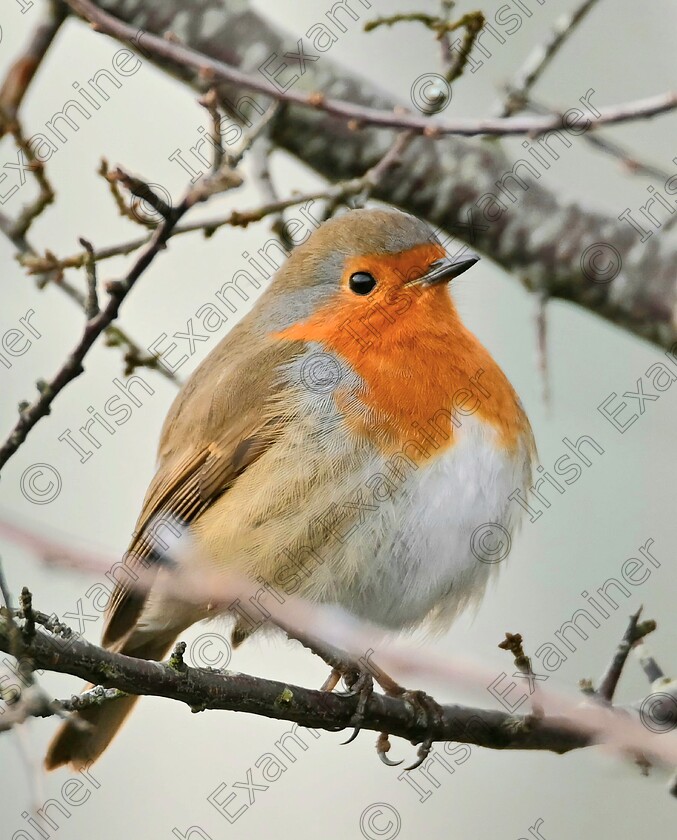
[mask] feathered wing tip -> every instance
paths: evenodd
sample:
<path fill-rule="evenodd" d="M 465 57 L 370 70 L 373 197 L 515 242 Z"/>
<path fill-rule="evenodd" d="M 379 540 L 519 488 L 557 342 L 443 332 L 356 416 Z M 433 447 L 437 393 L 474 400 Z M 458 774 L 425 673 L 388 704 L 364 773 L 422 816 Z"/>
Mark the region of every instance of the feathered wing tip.
<path fill-rule="evenodd" d="M 75 770 L 85 767 L 96 760 L 104 751 L 120 728 L 138 700 L 138 696 L 123 696 L 76 712 L 62 724 L 49 746 L 44 762 L 45 768 L 51 770 L 68 764 Z M 150 635 L 146 633 L 132 633 L 118 651 L 122 654 L 148 660 L 162 660 L 166 655 L 181 629 L 174 629 L 169 636 L 166 630 L 162 633 Z M 90 689 L 93 685 L 86 685 L 83 691 Z"/>
<path fill-rule="evenodd" d="M 93 706 L 77 712 L 68 720 L 64 722 L 50 744 L 44 761 L 45 769 L 52 770 L 68 764 L 76 772 L 94 761 L 102 754 L 129 714 L 139 697 L 120 697 L 107 701 L 99 706 Z M 88 685 L 85 690 L 92 687 Z"/>

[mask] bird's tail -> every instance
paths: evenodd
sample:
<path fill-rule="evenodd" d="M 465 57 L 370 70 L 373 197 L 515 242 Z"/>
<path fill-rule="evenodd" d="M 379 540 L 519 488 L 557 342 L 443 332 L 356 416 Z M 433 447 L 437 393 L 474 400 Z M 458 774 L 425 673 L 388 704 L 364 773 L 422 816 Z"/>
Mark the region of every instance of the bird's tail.
<path fill-rule="evenodd" d="M 76 712 L 63 723 L 50 744 L 44 761 L 46 769 L 51 770 L 67 764 L 76 770 L 87 766 L 101 755 L 121 726 L 137 700 L 138 696 L 125 696 L 120 698 L 106 701 L 99 705 L 94 705 Z M 148 660 L 161 660 L 167 654 L 180 630 L 174 629 L 165 631 L 152 633 L 135 631 L 115 650 L 125 655 Z M 86 685 L 83 691 L 90 689 L 93 685 Z M 89 726 L 81 726 L 83 722 Z"/>

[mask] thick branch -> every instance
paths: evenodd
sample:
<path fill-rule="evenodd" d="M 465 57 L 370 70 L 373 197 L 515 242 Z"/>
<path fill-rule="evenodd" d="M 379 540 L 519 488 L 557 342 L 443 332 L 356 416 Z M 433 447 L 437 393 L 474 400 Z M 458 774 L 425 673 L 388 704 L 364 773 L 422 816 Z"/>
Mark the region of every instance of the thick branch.
<path fill-rule="evenodd" d="M 575 204 L 566 205 L 526 173 L 523 189 L 512 180 L 514 203 L 496 186 L 515 166 L 496 145 L 450 137 L 436 139 L 418 136 L 410 143 L 399 168 L 383 179 L 373 195 L 403 208 L 470 243 L 508 270 L 517 273 L 524 285 L 546 297 L 566 298 L 666 348 L 677 342 L 677 252 L 653 234 L 643 245 L 631 224 Z M 283 35 L 243 2 L 215 0 L 207 16 L 197 1 L 169 0 L 151 8 L 142 0 L 103 0 L 98 5 L 139 29 L 160 35 L 170 29 L 183 43 L 265 82 L 259 70 L 263 57 L 271 56 L 276 69 L 286 52 L 296 53 L 299 34 Z M 316 109 L 289 104 L 274 122 L 272 139 L 331 181 L 353 179 L 380 160 L 395 138 L 392 129 L 348 126 L 346 122 Z M 320 91 L 328 98 L 339 92 L 341 99 L 365 107 L 389 112 L 398 104 L 365 80 L 341 68 L 323 53 L 316 62 L 307 62 L 300 86 L 305 91 Z M 156 63 L 202 91 L 206 81 L 192 70 L 166 59 Z M 590 247 L 601 242 L 607 250 L 596 258 L 601 267 L 611 260 L 614 277 L 595 275 Z M 492 222 L 485 216 L 487 195 L 500 195 L 506 208 Z M 232 104 L 252 92 L 236 85 L 220 85 L 219 93 Z M 563 154 L 568 153 L 561 143 L 552 143 Z"/>
<path fill-rule="evenodd" d="M 102 649 L 80 638 L 61 639 L 38 629 L 27 649 L 36 667 L 79 677 L 93 683 L 135 694 L 165 697 L 185 703 L 194 711 L 217 709 L 237 711 L 294 722 L 304 726 L 334 731 L 348 727 L 355 713 L 358 698 L 309 689 L 238 673 L 219 672 L 136 659 Z M 430 736 L 436 741 L 457 741 L 497 749 L 547 750 L 561 753 L 591 745 L 591 736 L 574 731 L 563 719 L 547 718 L 538 721 L 497 711 L 452 705 L 444 706 L 444 718 L 430 727 L 422 720 L 414 707 L 403 700 L 374 693 L 367 702 L 362 728 L 379 732 L 384 731 L 417 743 Z M 0 621 L 0 650 L 10 652 L 11 642 L 6 624 Z"/>

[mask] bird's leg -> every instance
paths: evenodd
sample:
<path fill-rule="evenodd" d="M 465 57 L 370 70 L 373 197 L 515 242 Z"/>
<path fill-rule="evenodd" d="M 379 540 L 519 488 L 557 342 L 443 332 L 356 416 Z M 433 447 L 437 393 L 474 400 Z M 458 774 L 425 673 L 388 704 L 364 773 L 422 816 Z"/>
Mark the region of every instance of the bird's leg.
<path fill-rule="evenodd" d="M 441 725 L 444 719 L 444 710 L 432 697 L 422 690 L 408 690 L 394 683 L 394 690 L 388 691 L 384 689 L 385 693 L 389 696 L 401 698 L 412 705 L 416 711 L 418 716 L 422 717 L 427 731 L 429 732 L 435 727 Z M 428 756 L 432 748 L 433 740 L 429 734 L 421 743 L 417 751 L 417 758 L 415 762 L 405 769 L 409 771 L 418 768 Z"/>
<path fill-rule="evenodd" d="M 355 713 L 351 719 L 351 724 L 354 728 L 352 734 L 345 744 L 352 742 L 359 734 L 368 701 L 373 693 L 374 679 L 386 693 L 394 696 L 405 691 L 390 677 L 366 657 L 359 661 L 354 660 L 350 655 L 326 643 L 287 628 L 283 627 L 288 637 L 299 642 L 329 665 L 332 670 L 320 689 L 326 691 L 333 691 L 342 677 L 351 695 L 358 695 L 358 702 Z M 381 761 L 390 766 L 395 766 L 402 762 L 392 762 L 385 756 L 390 748 L 388 733 L 382 732 L 377 741 L 377 752 Z"/>
<path fill-rule="evenodd" d="M 329 675 L 322 685 L 320 690 L 325 691 L 332 692 L 340 680 L 341 678 L 341 672 L 333 667 Z"/>
<path fill-rule="evenodd" d="M 442 722 L 444 718 L 444 712 L 441 706 L 431 697 L 422 690 L 407 690 L 384 672 L 374 663 L 367 659 L 369 671 L 387 696 L 398 698 L 410 703 L 422 718 L 428 731 Z M 426 737 L 418 749 L 416 762 L 406 769 L 413 770 L 420 766 L 429 754 L 433 743 L 432 738 Z M 387 764 L 393 765 L 384 755 L 390 748 L 387 733 L 381 733 L 377 742 L 377 751 L 382 761 Z"/>
<path fill-rule="evenodd" d="M 353 659 L 345 652 L 313 637 L 287 627 L 280 625 L 289 639 L 297 641 L 328 664 L 332 670 L 329 676 L 322 685 L 321 690 L 333 691 L 341 677 L 345 678 L 349 688 L 363 669 L 359 663 Z"/>
<path fill-rule="evenodd" d="M 422 718 L 427 730 L 431 729 L 442 722 L 444 713 L 442 707 L 431 697 L 423 691 L 405 689 L 370 659 L 369 653 L 359 660 L 355 660 L 347 653 L 326 643 L 287 628 L 283 628 L 289 637 L 299 642 L 324 661 L 332 668 L 331 673 L 322 686 L 322 690 L 333 691 L 342 677 L 351 695 L 358 695 L 358 702 L 355 713 L 351 719 L 351 724 L 355 730 L 345 744 L 352 742 L 359 734 L 368 701 L 373 693 L 375 681 L 387 696 L 398 698 L 410 703 Z M 392 762 L 386 755 L 390 749 L 389 734 L 382 731 L 377 740 L 377 753 L 382 762 L 390 766 L 397 766 L 403 762 Z M 433 741 L 431 737 L 426 737 L 419 747 L 416 761 L 406 770 L 413 770 L 420 766 L 430 753 Z"/>
<path fill-rule="evenodd" d="M 287 636 L 299 642 L 329 665 L 332 670 L 320 690 L 333 691 L 336 687 L 340 679 L 343 678 L 350 695 L 358 695 L 358 702 L 355 713 L 351 719 L 351 724 L 354 728 L 353 733 L 346 743 L 350 743 L 359 733 L 367 703 L 373 692 L 373 681 L 371 675 L 361 664 L 350 657 L 350 655 L 324 642 L 294 630 L 284 627 Z"/>

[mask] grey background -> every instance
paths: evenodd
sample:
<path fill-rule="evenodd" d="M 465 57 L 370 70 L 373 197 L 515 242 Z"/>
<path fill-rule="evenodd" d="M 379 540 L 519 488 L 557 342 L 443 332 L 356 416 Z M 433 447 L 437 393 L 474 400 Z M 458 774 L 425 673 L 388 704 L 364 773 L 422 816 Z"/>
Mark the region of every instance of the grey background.
<path fill-rule="evenodd" d="M 274 744 L 290 725 L 221 711 L 195 715 L 170 700 L 143 699 L 119 738 L 92 771 L 100 787 L 48 832 L 50 837 L 163 838 L 197 825 L 210 837 L 360 837 L 360 815 L 376 802 L 397 810 L 401 838 L 435 837 L 520 838 L 541 818 L 540 833 L 549 840 L 576 836 L 608 838 L 658 835 L 674 822 L 674 808 L 659 770 L 644 780 L 636 767 L 592 749 L 564 757 L 474 750 L 452 775 L 439 764 L 424 803 L 396 770 L 383 767 L 374 755 L 372 734 L 364 733 L 350 747 L 339 747 L 343 734 L 303 735 L 307 746 L 232 825 L 206 799 L 222 783 L 238 795 L 231 808 L 250 803 L 245 790 L 230 787 L 245 777 L 265 753 L 281 754 Z M 455 283 L 454 295 L 465 319 L 495 355 L 522 397 L 535 431 L 541 462 L 548 469 L 564 451 L 562 439 L 590 435 L 606 450 L 536 523 L 526 523 L 513 546 L 509 562 L 475 616 L 463 616 L 446 637 L 429 643 L 446 656 L 474 656 L 500 673 L 512 668 L 496 645 L 506 630 L 522 632 L 532 653 L 585 603 L 581 591 L 594 591 L 651 537 L 661 567 L 573 651 L 548 684 L 574 693 L 579 678 L 600 674 L 624 628 L 627 615 L 641 604 L 660 625 L 650 644 L 666 671 L 676 670 L 673 548 L 676 536 L 673 495 L 675 387 L 662 394 L 623 436 L 595 410 L 610 393 L 629 390 L 663 352 L 572 306 L 555 301 L 547 306 L 550 407 L 542 399 L 535 329 L 536 302 L 517 281 L 486 261 Z M 154 392 L 84 465 L 58 437 L 66 428 L 78 429 L 115 391 L 112 379 L 121 375 L 120 353 L 98 346 L 88 357 L 85 374 L 67 389 L 3 472 L 0 495 L 3 516 L 59 531 L 84 547 L 97 547 L 114 556 L 124 550 L 153 467 L 158 429 L 175 392 L 173 386 L 152 372 L 139 372 Z M 137 236 L 141 230 L 119 216 L 96 170 L 101 155 L 165 187 L 176 200 L 185 186 L 185 173 L 167 157 L 194 144 L 206 117 L 192 93 L 145 62 L 55 154 L 47 166 L 59 198 L 31 230 L 31 241 L 62 256 L 79 250 L 78 235 L 100 247 Z M 593 103 L 610 105 L 674 88 L 674 3 L 658 0 L 649 7 L 627 2 L 600 3 L 537 86 L 539 98 L 565 109 L 594 87 Z M 142 279 L 123 308 L 122 322 L 146 347 L 161 334 L 185 329 L 186 320 L 244 263 L 243 250 L 255 251 L 270 236 L 265 224 L 243 230 L 225 229 L 206 242 L 199 235 L 177 238 Z M 41 338 L 7 370 L 1 366 L 0 429 L 11 428 L 19 400 L 31 397 L 34 380 L 52 374 L 81 331 L 82 315 L 58 290 L 36 291 L 0 238 L 3 286 L 0 335 L 32 308 Z M 332 48 L 330 55 L 402 96 L 420 74 L 439 71 L 437 49 L 429 33 L 411 23 L 365 35 L 360 26 L 368 18 L 414 5 L 374 2 Z M 62 29 L 22 110 L 27 133 L 34 134 L 95 71 L 109 64 L 119 46 L 72 20 Z M 540 180 L 561 194 L 617 216 L 644 203 L 653 180 L 631 174 L 575 137 L 572 145 Z M 574 4 L 525 0 L 534 13 L 502 46 L 484 40 L 494 55 L 457 84 L 446 116 L 489 114 L 498 100 L 498 88 L 517 71 L 531 46 L 543 39 L 557 15 Z M 28 826 L 21 815 L 34 798 L 63 800 L 62 785 L 73 775 L 64 770 L 40 779 L 35 793 L 18 754 L 19 739 L 38 764 L 56 721 L 42 719 L 0 739 L 2 838 Z M 78 572 L 48 568 L 23 549 L 0 539 L 0 551 L 13 592 L 28 584 L 40 609 L 70 612 L 94 580 Z M 323 664 L 291 644 L 251 641 L 238 651 L 232 665 L 242 671 L 314 687 L 326 677 Z M 671 173 L 677 172 L 676 117 L 670 116 L 606 132 Z M 1 12 L 0 71 L 6 68 L 38 19 L 38 3 L 22 15 L 19 3 L 5 2 Z M 300 37 L 323 16 L 330 4 L 286 0 L 255 5 Z M 51 503 L 37 506 L 20 493 L 21 476 L 34 463 L 52 464 L 62 478 L 61 492 Z M 281 193 L 318 186 L 314 175 L 281 153 L 274 162 Z M 249 184 L 201 212 L 257 206 L 259 195 Z M 485 690 L 472 695 L 430 684 L 438 700 L 497 705 Z M 634 660 L 622 680 L 620 700 L 642 696 L 647 686 Z M 382 809 L 365 830 L 368 837 L 395 837 L 392 813 Z M 59 697 L 79 689 L 75 678 L 46 674 L 40 682 Z M 128 257 L 100 265 L 102 280 L 122 274 Z M 33 187 L 28 185 L 1 208 L 14 215 Z M 413 760 L 415 748 L 395 739 L 391 756 Z M 213 337 L 180 370 L 183 378 L 214 344 Z M 11 141 L 2 141 L 0 163 L 17 159 Z M 513 159 L 520 155 L 521 138 L 504 141 Z M 217 627 L 196 627 L 184 636 L 188 642 Z M 87 624 L 88 637 L 98 641 L 101 620 Z M 500 3 L 482 3 L 491 21 Z M 435 12 L 435 3 L 418 3 L 419 8 Z"/>

